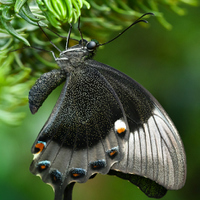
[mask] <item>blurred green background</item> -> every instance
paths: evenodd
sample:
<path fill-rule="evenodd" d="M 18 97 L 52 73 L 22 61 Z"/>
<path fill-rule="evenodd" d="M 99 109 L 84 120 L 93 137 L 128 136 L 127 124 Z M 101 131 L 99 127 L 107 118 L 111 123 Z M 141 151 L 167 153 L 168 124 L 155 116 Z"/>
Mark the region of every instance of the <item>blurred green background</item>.
<path fill-rule="evenodd" d="M 190 200 L 200 199 L 200 172 L 199 174 L 200 165 L 200 78 L 200 11 L 198 7 L 187 7 L 188 14 L 181 17 L 167 10 L 164 10 L 165 17 L 173 26 L 172 30 L 168 31 L 159 24 L 156 19 L 152 17 L 148 19 L 149 23 L 149 28 L 143 28 L 138 24 L 115 41 L 107 45 L 103 48 L 99 49 L 95 59 L 116 68 L 125 73 L 140 83 L 153 94 L 169 114 L 179 131 L 184 144 L 187 157 L 187 178 L 185 186 L 181 190 L 175 191 L 169 191 L 163 199 Z M 32 155 L 30 149 L 40 130 L 47 119 L 59 95 L 62 85 L 52 93 L 40 109 L 36 115 L 31 115 L 27 105 L 21 108 L 27 115 L 22 124 L 18 127 L 10 127 L 0 123 L 0 200 L 33 200 L 37 199 L 50 200 L 54 198 L 54 194 L 52 188 L 41 181 L 40 178 L 33 175 L 29 172 L 29 166 L 32 160 Z M 104 175 L 98 175 L 93 179 L 84 184 L 76 184 L 73 193 L 73 200 L 82 200 L 91 199 L 100 200 L 104 199 L 127 200 L 144 200 L 149 199 L 137 187 L 126 181 L 118 178 Z M 113 36 L 119 33 L 115 32 Z"/>

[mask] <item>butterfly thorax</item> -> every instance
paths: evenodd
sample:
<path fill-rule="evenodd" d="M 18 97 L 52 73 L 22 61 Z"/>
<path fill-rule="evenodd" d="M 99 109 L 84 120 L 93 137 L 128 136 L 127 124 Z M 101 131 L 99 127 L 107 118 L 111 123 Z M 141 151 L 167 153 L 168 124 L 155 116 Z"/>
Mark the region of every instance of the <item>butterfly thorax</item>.
<path fill-rule="evenodd" d="M 88 45 L 87 47 L 88 42 L 86 41 L 85 40 L 83 44 L 82 45 L 80 41 L 78 45 L 75 45 L 69 48 L 64 51 L 61 52 L 59 56 L 56 60 L 57 64 L 62 68 L 66 69 L 69 72 L 73 71 L 77 68 L 81 66 L 82 66 L 85 61 L 86 60 L 91 58 L 95 55 L 94 54 L 95 49 L 88 49 Z"/>

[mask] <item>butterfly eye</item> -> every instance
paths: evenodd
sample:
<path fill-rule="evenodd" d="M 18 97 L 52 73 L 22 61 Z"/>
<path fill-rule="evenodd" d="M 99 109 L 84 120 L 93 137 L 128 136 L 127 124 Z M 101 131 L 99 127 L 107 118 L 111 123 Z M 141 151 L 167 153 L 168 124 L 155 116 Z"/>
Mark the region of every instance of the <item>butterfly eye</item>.
<path fill-rule="evenodd" d="M 93 41 L 88 42 L 88 44 L 86 46 L 89 51 L 95 50 L 97 46 L 97 43 L 96 42 L 92 40 Z"/>

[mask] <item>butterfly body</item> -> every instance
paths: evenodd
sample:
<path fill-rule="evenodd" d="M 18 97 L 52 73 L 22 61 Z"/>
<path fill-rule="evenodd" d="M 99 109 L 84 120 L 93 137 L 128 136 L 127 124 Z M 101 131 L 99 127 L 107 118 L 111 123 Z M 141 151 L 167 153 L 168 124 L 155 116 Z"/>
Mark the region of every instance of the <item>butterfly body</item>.
<path fill-rule="evenodd" d="M 68 185 L 73 182 L 85 182 L 96 173 L 108 174 L 109 172 L 122 178 L 124 174 L 137 175 L 145 177 L 157 183 L 167 189 L 179 189 L 184 185 L 186 174 L 186 160 L 183 145 L 176 129 L 172 122 L 162 107 L 151 94 L 138 83 L 129 77 L 115 69 L 92 59 L 95 49 L 90 48 L 90 43 L 85 40 L 76 45 L 60 53 L 60 57 L 55 59 L 61 70 L 54 70 L 45 74 L 40 77 L 30 91 L 29 96 L 29 104 L 32 113 L 36 113 L 39 108 L 50 93 L 54 89 L 63 82 L 65 83 L 59 98 L 49 118 L 40 132 L 32 148 L 32 152 L 35 156 L 30 168 L 32 173 L 41 176 L 42 180 L 51 185 L 55 190 L 55 200 L 62 199 L 63 192 Z M 123 178 L 131 181 L 131 177 Z M 116 174 L 120 172 L 123 174 Z"/>

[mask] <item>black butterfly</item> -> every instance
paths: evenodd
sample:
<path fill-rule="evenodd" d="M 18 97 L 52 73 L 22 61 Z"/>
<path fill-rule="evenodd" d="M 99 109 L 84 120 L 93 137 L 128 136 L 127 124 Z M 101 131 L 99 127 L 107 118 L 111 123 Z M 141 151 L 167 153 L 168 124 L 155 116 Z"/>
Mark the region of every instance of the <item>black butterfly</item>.
<path fill-rule="evenodd" d="M 78 44 L 69 48 L 61 52 L 59 58 L 54 57 L 60 69 L 51 71 L 42 75 L 36 82 L 30 91 L 29 96 L 29 102 L 31 113 L 36 113 L 39 108 L 50 93 L 59 85 L 65 81 L 65 84 L 58 100 L 49 118 L 40 132 L 32 148 L 32 152 L 34 156 L 30 169 L 32 173 L 40 176 L 44 182 L 49 184 L 55 189 L 55 200 L 61 200 L 65 192 L 64 199 L 71 199 L 71 191 L 75 182 L 82 183 L 93 177 L 98 173 L 104 174 L 115 175 L 121 178 L 126 179 L 138 186 L 146 194 L 150 197 L 159 198 L 165 195 L 168 189 L 173 190 L 180 189 L 184 185 L 186 177 L 186 159 L 183 145 L 180 137 L 174 125 L 165 111 L 153 96 L 137 82 L 121 72 L 111 67 L 91 59 L 92 58 L 99 44 L 94 41 L 89 42 L 82 39 Z M 134 24 L 142 20 L 139 18 Z"/>

